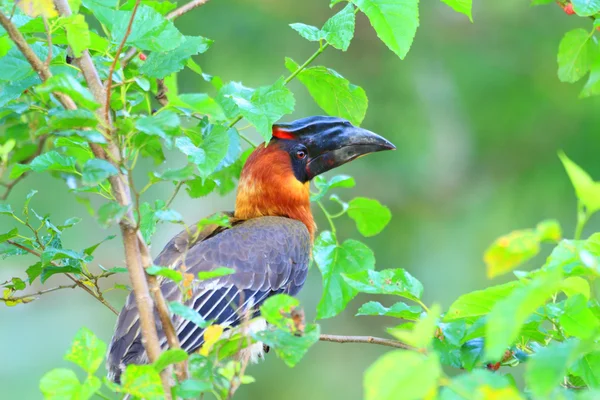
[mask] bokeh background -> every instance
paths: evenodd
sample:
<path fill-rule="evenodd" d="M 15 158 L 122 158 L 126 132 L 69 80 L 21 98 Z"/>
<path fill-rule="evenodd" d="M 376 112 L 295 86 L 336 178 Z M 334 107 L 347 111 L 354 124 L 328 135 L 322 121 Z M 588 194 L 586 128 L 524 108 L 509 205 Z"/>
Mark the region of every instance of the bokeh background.
<path fill-rule="evenodd" d="M 531 227 L 544 218 L 558 218 L 568 236 L 573 234 L 576 200 L 556 153 L 560 148 L 595 177 L 600 179 L 599 147 L 600 99 L 578 100 L 581 84 L 561 84 L 556 77 L 556 56 L 559 40 L 567 30 L 580 26 L 591 28 L 587 19 L 566 16 L 558 6 L 532 7 L 524 0 L 474 1 L 474 24 L 436 0 L 421 2 L 421 24 L 409 56 L 402 62 L 379 41 L 364 15 L 358 14 L 355 38 L 346 54 L 330 48 L 314 64 L 328 66 L 366 90 L 370 105 L 363 126 L 387 137 L 399 147 L 397 151 L 369 156 L 335 171 L 354 175 L 358 186 L 338 192 L 347 199 L 360 194 L 376 198 L 391 208 L 394 219 L 381 235 L 363 240 L 375 250 L 378 269 L 404 267 L 425 284 L 424 302 L 447 306 L 462 293 L 502 282 L 487 280 L 481 254 L 497 236 L 519 228 Z M 304 41 L 287 24 L 299 22 L 320 26 L 333 14 L 326 0 L 215 0 L 176 21 L 185 34 L 202 35 L 216 40 L 209 52 L 196 58 L 206 72 L 253 87 L 271 83 L 286 72 L 283 62 L 286 55 L 302 62 L 315 50 L 315 44 Z M 0 399 L 39 399 L 38 382 L 43 374 L 54 367 L 69 365 L 62 358 L 77 330 L 84 325 L 109 342 L 116 317 L 80 290 L 54 292 L 31 304 L 8 308 L 0 304 Z M 248 370 L 258 381 L 239 390 L 238 399 L 361 399 L 363 370 L 388 348 L 366 345 L 318 343 L 295 369 L 289 369 L 271 353 L 263 363 Z M 40 190 L 31 205 L 40 214 L 50 214 L 55 222 L 76 215 L 85 220 L 63 237 L 66 247 L 80 249 L 108 235 L 69 194 L 64 183 L 40 173 L 20 184 L 8 200 L 17 209 L 31 188 Z M 321 322 L 323 333 L 385 335 L 384 327 L 394 322 L 383 318 L 353 316 L 359 306 L 370 298 L 361 295 L 338 317 Z M 192 200 L 183 192 L 173 205 L 191 223 L 215 211 L 233 209 L 234 195 Z M 313 267 L 308 282 L 300 296 L 309 318 L 313 316 L 321 291 L 320 273 Z M 286 120 L 322 113 L 299 82 L 291 83 L 297 102 L 296 112 Z M 102 246 L 93 262 L 108 267 L 124 265 L 122 250 L 117 239 Z M 180 74 L 180 92 L 212 92 L 208 84 L 189 71 Z M 31 258 L 0 260 L 0 281 L 23 272 Z M 179 226 L 162 226 L 154 238 L 153 254 L 157 254 Z M 351 220 L 341 219 L 338 230 L 342 239 L 359 236 Z M 146 200 L 169 197 L 172 188 L 165 184 L 147 193 Z M 114 305 L 122 305 L 126 293 L 114 290 L 107 296 Z M 152 167 L 149 163 L 138 170 L 140 182 Z M 11 220 L 0 219 L 1 231 L 9 231 Z M 586 231 L 598 230 L 598 220 L 593 218 Z M 318 210 L 314 210 L 322 230 L 327 226 Z M 53 277 L 47 285 L 60 284 L 60 278 Z M 384 305 L 391 305 L 395 299 L 382 298 Z M 175 166 L 183 161 L 172 159 Z"/>

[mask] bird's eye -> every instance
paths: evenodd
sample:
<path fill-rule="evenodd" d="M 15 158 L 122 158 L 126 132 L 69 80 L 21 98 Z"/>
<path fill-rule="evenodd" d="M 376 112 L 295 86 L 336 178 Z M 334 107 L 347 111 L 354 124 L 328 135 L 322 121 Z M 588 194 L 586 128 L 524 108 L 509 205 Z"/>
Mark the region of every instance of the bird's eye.
<path fill-rule="evenodd" d="M 305 150 L 297 150 L 296 153 L 296 158 L 301 160 L 305 158 L 307 154 Z"/>

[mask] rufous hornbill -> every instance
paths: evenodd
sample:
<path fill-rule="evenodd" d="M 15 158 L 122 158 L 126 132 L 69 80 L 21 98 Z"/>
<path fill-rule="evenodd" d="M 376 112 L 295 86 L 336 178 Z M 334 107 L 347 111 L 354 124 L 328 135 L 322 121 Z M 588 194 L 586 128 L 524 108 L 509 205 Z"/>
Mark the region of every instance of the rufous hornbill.
<path fill-rule="evenodd" d="M 306 279 L 316 226 L 311 212 L 309 182 L 316 176 L 369 153 L 395 149 L 394 145 L 380 136 L 358 127 L 343 119 L 324 116 L 315 116 L 273 126 L 269 145 L 260 144 L 249 156 L 241 172 L 234 213 L 230 213 L 231 227 L 225 228 L 214 225 L 204 228 L 201 232 L 183 231 L 172 239 L 154 261 L 155 265 L 185 270 L 195 276 L 202 271 L 209 271 L 222 266 L 236 270 L 233 274 L 194 283 L 191 295 L 186 301 L 176 283 L 169 280 L 161 281 L 161 291 L 167 301 L 180 301 L 197 311 L 204 320 L 210 320 L 225 327 L 233 327 L 239 324 L 243 315 L 257 316 L 260 305 L 270 296 L 280 293 L 296 296 Z M 118 319 L 108 353 L 107 364 L 109 376 L 118 382 L 121 373 L 128 364 L 142 364 L 148 362 L 141 335 L 138 311 L 133 293 L 130 293 Z M 172 320 L 182 348 L 189 353 L 196 351 L 203 343 L 203 330 L 192 322 L 175 315 Z M 167 348 L 166 338 L 157 315 L 157 328 L 162 347 Z"/>

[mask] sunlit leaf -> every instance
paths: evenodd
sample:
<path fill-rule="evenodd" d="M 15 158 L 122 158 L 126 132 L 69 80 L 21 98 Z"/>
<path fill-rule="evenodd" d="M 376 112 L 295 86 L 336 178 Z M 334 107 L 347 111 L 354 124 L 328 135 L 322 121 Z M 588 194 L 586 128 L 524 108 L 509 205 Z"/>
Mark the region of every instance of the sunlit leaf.
<path fill-rule="evenodd" d="M 66 19 L 65 27 L 67 35 L 67 40 L 76 58 L 77 57 L 81 57 L 83 51 L 88 49 L 91 43 L 91 38 L 89 28 L 87 22 L 82 14 L 74 14 Z"/>
<path fill-rule="evenodd" d="M 298 74 L 298 79 L 304 84 L 315 101 L 322 109 L 330 115 L 347 119 L 355 125 L 360 125 L 366 114 L 368 103 L 367 96 L 362 88 L 352 84 L 346 79 L 333 70 L 328 68 L 319 66 L 307 68 Z M 292 60 L 288 58 L 286 60 L 286 68 L 291 71 L 295 71 L 299 66 Z"/>
<path fill-rule="evenodd" d="M 478 318 L 489 313 L 495 304 L 499 301 L 509 296 L 516 288 L 522 285 L 518 282 L 510 282 L 505 284 L 489 287 L 485 289 L 471 292 L 460 296 L 450 307 L 443 319 L 445 321 L 451 321 L 459 319 L 465 319 L 471 323 Z"/>
<path fill-rule="evenodd" d="M 380 294 L 395 295 L 411 299 L 418 299 L 422 296 L 423 286 L 420 282 L 404 269 L 399 268 L 377 271 L 369 270 L 365 270 L 355 273 L 344 273 L 344 281 L 353 288 L 360 292 L 372 294 Z"/>
<path fill-rule="evenodd" d="M 303 357 L 311 346 L 319 340 L 320 330 L 319 325 L 311 324 L 306 326 L 303 334 L 297 335 L 286 330 L 270 328 L 264 331 L 257 332 L 252 334 L 253 338 L 264 343 L 269 346 L 275 349 L 277 356 L 285 362 L 288 366 L 292 367 L 298 363 Z"/>
<path fill-rule="evenodd" d="M 381 232 L 390 221 L 392 216 L 391 211 L 376 200 L 360 197 L 352 199 L 349 203 L 348 216 L 356 222 L 357 228 L 362 235 L 367 237 L 376 235 Z"/>
<path fill-rule="evenodd" d="M 387 46 L 391 50 L 395 53 L 402 59 L 406 56 L 412 44 L 419 23 L 418 0 L 397 0 L 391 2 L 387 0 L 351 0 L 369 19 L 378 36 Z"/>
<path fill-rule="evenodd" d="M 341 312 L 350 300 L 359 292 L 347 283 L 342 276 L 343 273 L 350 274 L 366 270 L 374 270 L 375 259 L 372 251 L 363 243 L 353 240 L 347 240 L 341 245 L 337 244 L 335 237 L 329 231 L 322 232 L 315 242 L 313 253 L 314 259 L 323 277 L 323 294 L 317 309 L 317 318 L 320 319 L 333 317 Z"/>
<path fill-rule="evenodd" d="M 559 156 L 575 189 L 577 197 L 586 208 L 588 213 L 593 213 L 600 210 L 600 182 L 594 182 L 590 176 L 580 167 L 572 161 L 563 153 L 559 153 Z"/>
<path fill-rule="evenodd" d="M 67 354 L 65 355 L 65 359 L 78 365 L 84 370 L 90 374 L 94 374 L 104 360 L 107 348 L 106 344 L 96 337 L 93 332 L 86 328 L 81 328 L 73 340 L 71 347 Z"/>
<path fill-rule="evenodd" d="M 194 55 L 206 52 L 214 41 L 200 36 L 185 36 L 179 46 L 170 50 L 162 52 L 152 52 L 147 58 L 145 62 L 140 69 L 140 73 L 152 78 L 163 78 L 172 73 L 177 72 L 183 69 L 188 59 Z"/>
<path fill-rule="evenodd" d="M 590 47 L 589 43 L 590 35 L 586 30 L 579 28 L 570 31 L 566 33 L 560 43 L 557 57 L 558 65 L 558 76 L 560 81 L 572 83 L 577 81 L 583 77 L 588 71 L 590 67 L 589 63 Z"/>
<path fill-rule="evenodd" d="M 165 394 L 163 388 L 159 373 L 156 370 L 152 365 L 141 365 L 129 364 L 121 376 L 122 387 L 123 391 L 136 397 L 143 398 L 149 400 L 155 400 L 164 399 Z"/>
<path fill-rule="evenodd" d="M 369 400 L 394 400 L 398 399 L 411 400 L 423 399 L 430 390 L 437 385 L 437 380 L 441 373 L 441 368 L 436 353 L 426 356 L 416 352 L 395 350 L 385 354 L 367 369 L 364 378 L 364 399 Z"/>
<path fill-rule="evenodd" d="M 154 368 L 159 372 L 166 368 L 168 365 L 184 361 L 188 359 L 188 354 L 185 350 L 179 349 L 169 349 L 161 353 L 160 357 L 153 363 Z"/>
<path fill-rule="evenodd" d="M 487 268 L 487 274 L 490 279 L 508 272 L 535 256 L 540 251 L 540 240 L 539 236 L 533 229 L 514 231 L 497 239 L 485 252 L 484 258 Z"/>
<path fill-rule="evenodd" d="M 171 269 L 167 267 L 162 267 L 154 265 L 146 268 L 146 273 L 157 276 L 161 276 L 169 279 L 175 282 L 180 282 L 183 280 L 183 276 L 181 272 L 176 270 Z"/>
<path fill-rule="evenodd" d="M 343 9 L 328 20 L 324 25 L 321 32 L 324 34 L 324 39 L 332 46 L 343 51 L 347 50 L 354 35 L 355 23 L 355 17 L 354 6 L 349 3 Z"/>
<path fill-rule="evenodd" d="M 486 340 L 485 344 L 486 352 L 486 356 L 491 360 L 498 360 L 504 353 L 507 348 L 517 337 L 521 328 L 527 317 L 548 300 L 559 288 L 562 278 L 560 271 L 554 271 L 541 274 L 526 285 L 518 288 L 505 298 L 499 301 L 494 305 L 487 318 L 486 331 Z"/>
<path fill-rule="evenodd" d="M 441 0 L 457 12 L 464 14 L 468 17 L 471 22 L 473 21 L 472 16 L 472 0 Z"/>

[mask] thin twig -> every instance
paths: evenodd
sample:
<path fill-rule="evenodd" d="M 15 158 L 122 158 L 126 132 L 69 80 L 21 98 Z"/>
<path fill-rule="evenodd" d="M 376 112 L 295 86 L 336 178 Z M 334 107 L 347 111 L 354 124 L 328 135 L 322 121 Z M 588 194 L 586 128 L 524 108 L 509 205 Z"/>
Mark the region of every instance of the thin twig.
<path fill-rule="evenodd" d="M 124 46 L 127 39 L 131 33 L 132 26 L 139 6 L 142 0 L 136 0 L 126 31 L 114 57 L 114 59 L 111 65 L 107 79 L 106 86 L 106 100 L 104 106 L 104 116 L 105 120 L 109 120 L 110 107 L 111 89 L 113 78 L 113 74 Z"/>
<path fill-rule="evenodd" d="M 349 336 L 337 335 L 321 334 L 319 340 L 322 341 L 340 343 L 357 343 L 376 344 L 391 347 L 404 349 L 409 350 L 414 350 L 414 348 L 404 343 L 395 340 L 389 339 L 380 338 L 371 336 Z"/>
<path fill-rule="evenodd" d="M 193 0 L 178 8 L 166 15 L 166 18 L 170 20 L 175 19 L 192 10 L 203 5 L 209 1 L 210 0 Z"/>
<path fill-rule="evenodd" d="M 50 63 L 52 59 L 52 37 L 48 21 L 45 15 L 42 15 L 45 30 L 47 35 L 48 49 L 48 54 L 46 60 L 44 64 L 46 68 L 49 68 Z"/>
<path fill-rule="evenodd" d="M 185 182 L 184 180 L 178 182 L 172 194 L 165 204 L 165 208 L 169 208 L 172 203 L 173 202 L 182 186 Z"/>
<path fill-rule="evenodd" d="M 50 293 L 56 291 L 64 289 L 72 289 L 77 287 L 77 284 L 70 285 L 61 285 L 53 288 L 41 290 L 37 292 L 31 294 L 25 295 L 0 298 L 0 301 L 6 302 L 15 301 L 32 298 L 38 297 L 44 294 Z"/>
<path fill-rule="evenodd" d="M 112 311 L 115 315 L 119 314 L 117 310 L 107 301 L 100 295 L 99 295 L 93 291 L 82 282 L 70 274 L 68 273 L 63 274 L 72 281 L 79 287 L 95 298 L 103 304 Z M 41 259 L 41 254 L 33 249 L 29 248 L 11 240 L 8 240 L 7 243 L 18 248 L 27 252 Z M 58 264 L 52 262 L 53 266 L 62 267 Z"/>

